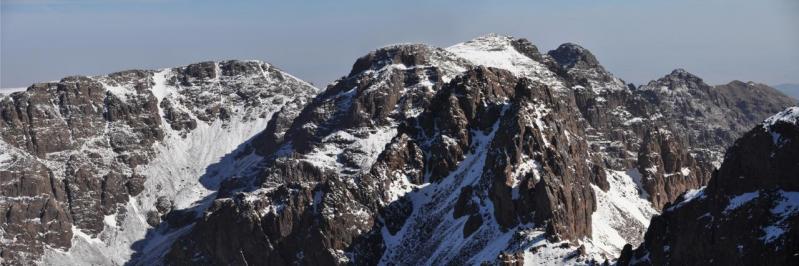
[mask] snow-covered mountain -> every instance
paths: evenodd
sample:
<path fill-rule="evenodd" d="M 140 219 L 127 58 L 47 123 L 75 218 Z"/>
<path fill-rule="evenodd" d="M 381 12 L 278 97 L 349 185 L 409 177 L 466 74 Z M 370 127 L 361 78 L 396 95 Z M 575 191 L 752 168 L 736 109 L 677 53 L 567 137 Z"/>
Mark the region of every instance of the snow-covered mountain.
<path fill-rule="evenodd" d="M 715 87 L 680 69 L 639 88 L 610 74 L 588 50 L 570 42 L 544 54 L 528 40 L 490 34 L 444 49 L 416 44 L 386 46 L 357 59 L 350 73 L 317 94 L 313 87 L 264 63 L 245 61 L 212 62 L 156 71 L 127 71 L 100 77 L 71 77 L 56 83 L 34 85 L 25 92 L 3 96 L 2 107 L 0 170 L 3 220 L 0 257 L 13 264 L 30 262 L 88 264 L 338 264 L 585 264 L 615 260 L 626 244 L 637 246 L 644 238 L 650 219 L 687 191 L 706 185 L 733 141 L 768 116 L 794 104 L 791 99 L 762 84 L 736 82 Z"/>

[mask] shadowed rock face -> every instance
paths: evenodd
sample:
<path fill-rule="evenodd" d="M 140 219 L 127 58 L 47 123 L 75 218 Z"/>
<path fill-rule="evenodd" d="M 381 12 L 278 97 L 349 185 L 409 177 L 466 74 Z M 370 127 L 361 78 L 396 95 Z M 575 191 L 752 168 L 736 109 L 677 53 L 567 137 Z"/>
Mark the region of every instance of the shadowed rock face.
<path fill-rule="evenodd" d="M 489 196 L 492 200 L 495 208 L 495 216 L 499 224 L 506 227 L 512 227 L 520 223 L 547 224 L 546 231 L 552 239 L 578 239 L 591 234 L 591 215 L 595 209 L 594 194 L 590 187 L 590 183 L 601 184 L 606 183 L 603 171 L 596 171 L 600 164 L 598 158 L 589 153 L 587 144 L 575 113 L 567 111 L 576 109 L 573 100 L 552 90 L 541 84 L 529 83 L 523 79 L 516 87 L 517 94 L 509 107 L 489 148 L 483 178 L 492 180 Z"/>
<path fill-rule="evenodd" d="M 663 214 L 653 219 L 643 244 L 634 251 L 628 249 L 622 256 L 621 265 L 705 264 L 734 265 L 792 265 L 799 262 L 796 252 L 799 243 L 799 166 L 799 107 L 792 107 L 767 120 L 744 135 L 729 149 L 721 166 L 704 189 L 682 195 L 675 203 L 667 206 Z"/>
<path fill-rule="evenodd" d="M 679 195 L 688 190 L 699 187 L 707 183 L 710 177 L 705 170 L 712 169 L 712 166 L 699 162 L 686 151 L 675 138 L 671 132 L 665 131 L 650 131 L 645 134 L 639 153 L 638 170 L 642 177 L 642 185 L 649 195 L 649 199 L 656 206 L 662 206 L 675 200 Z"/>
<path fill-rule="evenodd" d="M 592 53 L 581 46 L 571 43 L 567 43 L 561 45 L 556 49 L 547 53 L 562 67 L 568 69 L 585 69 L 602 68 L 598 61 Z"/>

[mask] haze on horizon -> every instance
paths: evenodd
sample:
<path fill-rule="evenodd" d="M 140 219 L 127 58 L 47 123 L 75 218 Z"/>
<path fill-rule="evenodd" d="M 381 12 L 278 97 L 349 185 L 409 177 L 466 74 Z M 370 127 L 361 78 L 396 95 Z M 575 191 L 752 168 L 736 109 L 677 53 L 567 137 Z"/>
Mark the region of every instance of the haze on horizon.
<path fill-rule="evenodd" d="M 714 84 L 726 83 L 732 80 L 755 81 L 773 85 L 799 82 L 799 1 L 785 0 L 747 1 L 743 0 L 673 1 L 666 2 L 642 1 L 539 1 L 532 3 L 525 1 L 492 2 L 476 1 L 404 1 L 400 4 L 369 1 L 348 1 L 344 2 L 302 1 L 281 2 L 241 1 L 232 2 L 173 0 L 27 0 L 4 0 L 0 6 L 0 88 L 25 87 L 35 82 L 54 80 L 70 75 L 99 75 L 127 69 L 152 69 L 177 66 L 207 60 L 240 59 L 257 59 L 271 63 L 296 76 L 322 87 L 349 71 L 356 58 L 387 44 L 416 42 L 445 47 L 489 33 L 505 34 L 530 39 L 543 53 L 565 42 L 576 42 L 592 51 L 606 68 L 626 81 L 640 84 L 662 76 L 677 68 L 683 68 Z"/>

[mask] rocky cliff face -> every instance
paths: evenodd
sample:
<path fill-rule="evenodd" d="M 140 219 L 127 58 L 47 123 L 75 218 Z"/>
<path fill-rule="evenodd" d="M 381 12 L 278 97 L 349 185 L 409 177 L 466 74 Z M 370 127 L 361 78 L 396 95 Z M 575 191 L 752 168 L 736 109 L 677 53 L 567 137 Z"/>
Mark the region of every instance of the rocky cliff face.
<path fill-rule="evenodd" d="M 7 224 L 3 229 L 3 257 L 12 262 L 37 260 L 44 249 L 44 261 L 72 261 L 84 263 L 179 264 L 369 264 L 591 263 L 614 259 L 626 243 L 639 244 L 652 216 L 685 191 L 705 185 L 723 151 L 742 132 L 774 112 L 793 104 L 787 97 L 759 84 L 735 82 L 713 88 L 682 69 L 637 88 L 606 71 L 592 53 L 576 44 L 565 44 L 544 54 L 528 40 L 489 35 L 443 49 L 422 45 L 396 45 L 379 49 L 356 60 L 350 73 L 317 95 L 312 87 L 266 64 L 248 61 L 209 62 L 159 71 L 128 71 L 101 77 L 67 79 L 37 94 L 37 87 L 3 98 L 2 151 L 0 176 L 14 181 L 2 187 Z M 44 222 L 33 226 L 34 215 Z"/>
<path fill-rule="evenodd" d="M 721 166 L 715 173 L 707 186 L 684 194 L 673 204 L 667 206 L 663 214 L 654 218 L 642 245 L 634 251 L 626 249 L 619 262 L 623 265 L 705 264 L 732 265 L 791 265 L 799 262 L 797 251 L 799 244 L 799 170 L 799 107 L 791 107 L 770 118 L 747 133 L 729 149 Z"/>
<path fill-rule="evenodd" d="M 185 193 L 185 180 L 189 175 L 196 185 L 205 168 L 256 132 L 240 125 L 255 126 L 259 130 L 272 113 L 289 102 L 309 98 L 316 91 L 312 87 L 264 63 L 253 61 L 206 62 L 162 71 L 134 70 L 95 77 L 69 77 L 57 82 L 35 84 L 26 91 L 4 96 L 0 102 L 2 149 L 0 167 L 2 179 L 0 203 L 2 226 L 0 236 L 3 245 L 0 254 L 4 262 L 26 264 L 41 258 L 45 250 L 52 250 L 55 257 L 67 254 L 74 244 L 85 247 L 81 241 L 116 242 L 130 250 L 131 244 L 146 233 L 147 226 L 158 226 L 173 207 L 178 208 L 188 198 L 201 198 L 207 189 Z M 210 131 L 216 131 L 233 142 L 233 146 L 224 141 L 199 143 Z M 132 255 L 121 250 L 121 254 L 108 254 L 109 260 L 100 260 L 93 263 L 122 263 Z M 213 189 L 215 181 L 207 180 L 208 189 Z M 134 224 L 136 220 L 145 221 L 150 224 Z M 204 153 L 192 156 L 189 152 Z"/>

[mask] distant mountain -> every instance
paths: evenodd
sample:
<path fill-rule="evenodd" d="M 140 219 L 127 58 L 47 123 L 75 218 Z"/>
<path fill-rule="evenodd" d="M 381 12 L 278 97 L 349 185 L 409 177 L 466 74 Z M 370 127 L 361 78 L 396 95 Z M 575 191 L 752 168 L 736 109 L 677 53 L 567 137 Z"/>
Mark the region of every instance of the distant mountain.
<path fill-rule="evenodd" d="M 795 99 L 799 99 L 799 84 L 788 83 L 784 84 L 780 84 L 773 87 L 781 91 L 787 95 Z"/>

